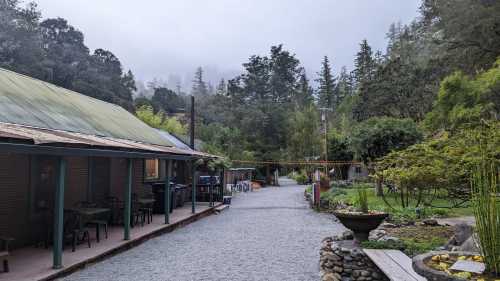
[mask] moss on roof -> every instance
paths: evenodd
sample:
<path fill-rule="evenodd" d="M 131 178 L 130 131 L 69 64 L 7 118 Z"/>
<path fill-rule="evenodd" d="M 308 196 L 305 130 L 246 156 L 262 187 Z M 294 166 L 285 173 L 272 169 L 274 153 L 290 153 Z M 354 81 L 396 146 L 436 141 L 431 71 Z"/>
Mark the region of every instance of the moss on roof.
<path fill-rule="evenodd" d="M 141 121 L 131 113 L 119 106 L 106 102 L 23 75 L 0 68 L 0 122 L 24 125 L 41 128 L 62 130 L 100 136 L 105 136 L 124 139 L 158 145 L 173 146 L 168 140 L 160 136 L 158 132 Z"/>

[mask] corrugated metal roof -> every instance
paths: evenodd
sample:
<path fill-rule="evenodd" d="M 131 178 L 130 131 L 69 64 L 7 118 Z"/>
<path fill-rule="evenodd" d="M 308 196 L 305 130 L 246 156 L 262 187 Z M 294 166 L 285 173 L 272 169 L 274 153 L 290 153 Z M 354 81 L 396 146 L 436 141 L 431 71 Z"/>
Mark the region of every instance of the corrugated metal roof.
<path fill-rule="evenodd" d="M 0 123 L 0 137 L 7 138 L 13 138 L 18 139 L 31 140 L 36 144 L 47 144 L 54 143 L 75 144 L 93 146 L 130 149 L 135 150 L 140 150 L 164 153 L 186 155 L 204 156 L 204 154 L 200 154 L 196 151 L 179 149 L 174 147 L 161 146 L 157 145 L 140 143 L 128 140 L 120 139 L 109 137 L 103 137 L 88 135 L 80 133 L 62 131 L 58 130 L 36 128 L 13 124 Z"/>
<path fill-rule="evenodd" d="M 171 142 L 164 138 L 154 129 L 148 126 L 126 110 L 116 105 L 96 99 L 35 79 L 0 68 L 0 122 L 23 125 L 32 127 L 81 133 L 87 135 L 102 136 L 164 146 L 174 146 Z M 45 135 L 41 133 L 34 139 L 43 140 Z"/>
<path fill-rule="evenodd" d="M 173 135 L 165 131 L 159 130 L 157 130 L 160 135 L 165 138 L 174 145 L 174 146 L 178 148 L 191 150 L 191 148 L 186 144 Z"/>

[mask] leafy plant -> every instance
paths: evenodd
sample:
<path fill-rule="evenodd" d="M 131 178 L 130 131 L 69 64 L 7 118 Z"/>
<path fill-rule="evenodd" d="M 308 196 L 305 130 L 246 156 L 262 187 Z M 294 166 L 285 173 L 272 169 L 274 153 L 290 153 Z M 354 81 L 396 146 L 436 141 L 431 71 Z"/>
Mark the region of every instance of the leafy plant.
<path fill-rule="evenodd" d="M 494 162 L 484 161 L 477 165 L 472 174 L 471 184 L 472 190 L 472 202 L 474 213 L 476 220 L 476 230 L 478 235 L 481 250 L 487 269 L 488 270 L 499 275 L 500 273 L 500 191 L 498 188 L 498 165 Z"/>
<path fill-rule="evenodd" d="M 357 187 L 356 200 L 356 204 L 359 210 L 364 213 L 368 213 L 369 209 L 368 208 L 368 198 L 367 187 L 366 189 L 364 185 L 360 185 Z"/>

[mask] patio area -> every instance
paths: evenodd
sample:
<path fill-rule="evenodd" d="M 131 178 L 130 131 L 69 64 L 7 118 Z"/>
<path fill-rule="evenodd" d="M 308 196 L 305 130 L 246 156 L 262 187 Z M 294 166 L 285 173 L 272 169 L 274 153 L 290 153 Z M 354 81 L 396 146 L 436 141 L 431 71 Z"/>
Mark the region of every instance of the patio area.
<path fill-rule="evenodd" d="M 59 277 L 83 267 L 87 264 L 99 261 L 107 257 L 135 246 L 153 237 L 173 230 L 178 227 L 195 221 L 207 215 L 210 215 L 220 204 L 216 203 L 214 207 L 209 207 L 208 203 L 200 202 L 196 204 L 196 213 L 192 214 L 190 204 L 175 209 L 170 215 L 170 224 L 164 224 L 164 215 L 160 214 L 154 215 L 153 222 L 149 224 L 145 223 L 144 226 L 139 225 L 131 229 L 131 240 L 124 240 L 124 229 L 120 226 L 110 226 L 108 233 L 108 238 L 105 240 L 103 232 L 99 243 L 96 242 L 95 231 L 91 231 L 91 249 L 84 243 L 78 245 L 75 252 L 71 252 L 71 245 L 66 245 L 63 255 L 63 269 L 52 269 L 53 259 L 53 254 L 52 249 L 30 247 L 18 249 L 12 252 L 9 263 L 10 267 L 10 272 L 6 273 L 0 273 L 0 281 L 25 280 L 50 280 Z"/>

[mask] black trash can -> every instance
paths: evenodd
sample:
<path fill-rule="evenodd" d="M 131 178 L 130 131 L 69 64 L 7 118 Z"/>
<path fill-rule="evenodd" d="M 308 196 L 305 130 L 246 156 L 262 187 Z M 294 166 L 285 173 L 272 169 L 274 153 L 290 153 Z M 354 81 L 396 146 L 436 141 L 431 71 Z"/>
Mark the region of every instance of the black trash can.
<path fill-rule="evenodd" d="M 161 184 L 154 184 L 153 187 L 153 191 L 155 200 L 153 209 L 154 213 L 159 214 L 164 214 L 165 202 L 164 198 L 165 200 L 164 194 L 165 190 L 165 186 L 162 182 Z M 170 213 L 172 212 L 174 207 L 176 203 L 175 193 L 174 188 L 175 190 L 174 184 L 171 183 L 170 206 Z"/>

